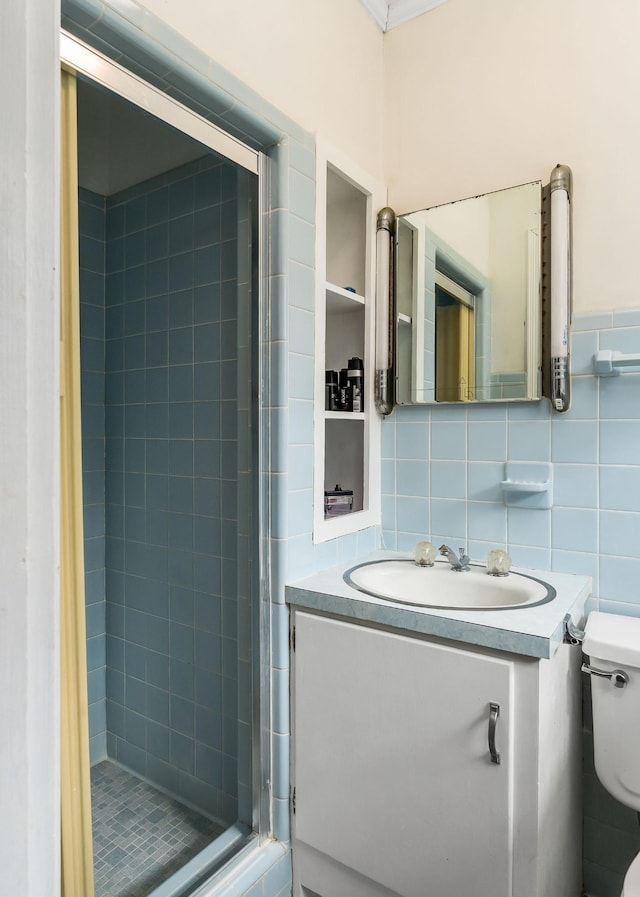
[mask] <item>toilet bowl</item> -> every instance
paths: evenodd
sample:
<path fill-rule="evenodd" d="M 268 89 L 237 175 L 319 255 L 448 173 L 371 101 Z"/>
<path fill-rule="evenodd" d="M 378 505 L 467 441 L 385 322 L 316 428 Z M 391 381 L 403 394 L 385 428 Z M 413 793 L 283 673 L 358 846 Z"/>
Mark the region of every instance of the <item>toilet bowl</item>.
<path fill-rule="evenodd" d="M 622 894 L 621 897 L 640 897 L 640 854 L 638 854 L 632 863 L 625 877 Z"/>
<path fill-rule="evenodd" d="M 588 616 L 582 650 L 589 657 L 582 669 L 591 675 L 594 752 L 595 769 L 599 779 L 612 796 L 625 805 L 640 812 L 640 753 L 637 748 L 640 741 L 640 619 L 597 612 L 593 612 Z M 627 872 L 621 897 L 640 897 L 640 853 L 634 860 Z"/>

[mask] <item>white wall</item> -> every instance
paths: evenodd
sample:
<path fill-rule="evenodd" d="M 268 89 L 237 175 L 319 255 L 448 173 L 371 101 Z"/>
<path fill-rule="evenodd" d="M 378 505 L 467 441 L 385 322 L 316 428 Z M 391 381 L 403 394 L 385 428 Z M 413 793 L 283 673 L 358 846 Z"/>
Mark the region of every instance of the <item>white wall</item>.
<path fill-rule="evenodd" d="M 271 0 L 267 3 L 248 0 L 140 0 L 141 4 L 166 22 L 308 131 L 319 134 L 375 177 L 381 178 L 383 171 L 383 96 L 382 33 L 357 0 Z"/>
<path fill-rule="evenodd" d="M 560 161 L 571 166 L 574 176 L 574 309 L 580 312 L 640 305 L 634 262 L 638 238 L 637 211 L 640 206 L 640 167 L 636 158 L 640 134 L 640 55 L 636 46 L 640 27 L 640 4 L 635 0 L 481 0 L 451 0 L 443 5 L 385 35 L 385 168 L 391 206 L 401 212 L 537 179 L 547 182 L 552 167 Z"/>
<path fill-rule="evenodd" d="M 0 430 L 0 716 L 0 894 L 14 897 L 55 897 L 59 892 L 59 687 L 57 666 L 58 626 L 58 409 L 59 307 L 57 299 L 58 257 L 58 158 L 56 134 L 58 109 L 57 35 L 60 9 L 56 0 L 25 0 L 2 5 L 0 36 L 0 159 L 0 381 L 2 385 L 2 424 Z"/>

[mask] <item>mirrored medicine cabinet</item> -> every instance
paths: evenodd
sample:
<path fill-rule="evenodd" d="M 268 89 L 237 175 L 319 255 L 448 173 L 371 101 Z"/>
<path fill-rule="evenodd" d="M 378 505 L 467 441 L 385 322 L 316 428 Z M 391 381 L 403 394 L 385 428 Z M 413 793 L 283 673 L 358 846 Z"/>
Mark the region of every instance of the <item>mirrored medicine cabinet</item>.
<path fill-rule="evenodd" d="M 398 404 L 426 404 L 536 400 L 541 397 L 541 254 L 542 184 L 538 181 L 398 216 L 396 227 L 395 281 L 396 400 Z"/>

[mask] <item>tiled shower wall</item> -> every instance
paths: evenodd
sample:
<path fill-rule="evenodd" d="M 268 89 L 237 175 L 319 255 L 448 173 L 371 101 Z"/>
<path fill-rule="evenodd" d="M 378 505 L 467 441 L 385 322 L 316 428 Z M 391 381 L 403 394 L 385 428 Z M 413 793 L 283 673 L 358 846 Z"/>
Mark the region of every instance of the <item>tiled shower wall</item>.
<path fill-rule="evenodd" d="M 640 616 L 640 385 L 637 373 L 598 379 L 593 374 L 593 354 L 600 348 L 640 354 L 640 310 L 575 317 L 572 341 L 573 398 L 571 411 L 563 416 L 552 414 L 548 403 L 426 408 L 399 408 L 383 425 L 383 518 L 385 547 L 410 550 L 420 538 L 467 547 L 472 558 L 482 560 L 492 547 L 506 547 L 517 565 L 593 576 L 594 608 L 615 613 Z M 610 798 L 595 778 L 588 718 L 586 714 L 585 745 L 585 885 L 592 897 L 618 897 L 627 866 L 640 847 L 640 827 L 635 815 Z M 554 502 L 551 511 L 505 507 L 500 487 L 506 460 L 553 462 Z"/>
<path fill-rule="evenodd" d="M 107 202 L 106 249 L 106 412 L 107 723 L 109 756 L 229 824 L 237 819 L 238 681 L 237 521 L 238 455 L 237 352 L 238 188 L 236 168 L 209 157 L 110 197 Z"/>
<path fill-rule="evenodd" d="M 247 444 L 250 409 L 251 326 L 251 190 L 247 176 L 211 156 L 107 199 L 82 189 L 80 205 L 83 460 L 88 664 L 92 763 L 108 755 L 228 823 L 238 819 L 238 749 L 244 758 L 240 778 L 243 818 L 251 811 L 250 728 L 250 621 L 240 619 L 242 645 L 238 644 L 239 613 L 250 615 L 249 517 L 252 460 Z M 238 575 L 238 545 L 243 557 L 243 576 Z M 238 652 L 243 672 L 239 701 Z M 238 339 L 238 315 L 242 316 L 243 335 Z"/>
<path fill-rule="evenodd" d="M 83 486 L 85 587 L 90 744 L 90 758 L 93 765 L 106 757 L 106 693 L 105 686 L 106 664 L 105 601 L 105 514 L 104 325 L 105 198 L 81 188 L 79 195 L 80 310 Z"/>

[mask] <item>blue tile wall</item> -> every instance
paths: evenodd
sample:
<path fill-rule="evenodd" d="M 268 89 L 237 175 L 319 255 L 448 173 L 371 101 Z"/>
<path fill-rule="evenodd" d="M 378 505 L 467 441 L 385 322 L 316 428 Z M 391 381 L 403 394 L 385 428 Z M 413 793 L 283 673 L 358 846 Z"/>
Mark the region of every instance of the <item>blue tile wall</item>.
<path fill-rule="evenodd" d="M 248 612 L 249 581 L 239 599 L 238 546 L 247 543 L 250 465 L 247 460 L 242 471 L 245 498 L 239 502 L 239 457 L 238 420 L 248 421 L 248 397 L 240 406 L 238 390 L 238 346 L 249 346 L 248 337 L 238 338 L 238 311 L 250 305 L 250 267 L 245 258 L 239 292 L 239 232 L 245 233 L 244 257 L 250 250 L 248 177 L 211 155 L 108 198 L 106 218 L 106 477 L 107 561 L 107 715 L 110 756 L 228 824 L 238 820 L 239 612 Z M 243 184 L 243 212 L 239 215 L 239 176 Z M 244 707 L 243 732 L 245 739 L 251 721 Z M 241 777 L 246 788 L 251 779 L 250 766 Z"/>
<path fill-rule="evenodd" d="M 548 403 L 426 408 L 402 407 L 383 423 L 383 534 L 386 547 L 409 550 L 421 539 L 468 546 L 471 557 L 482 560 L 492 547 L 506 547 L 517 565 L 592 575 L 595 609 L 640 617 L 640 497 L 640 375 L 630 373 L 607 379 L 593 376 L 593 355 L 600 347 L 640 354 L 639 312 L 628 310 L 605 314 L 575 316 L 572 340 L 573 396 L 571 412 L 561 416 L 552 414 Z M 584 801 L 585 825 L 585 886 L 591 897 L 619 897 L 626 868 L 640 848 L 640 828 L 634 815 L 609 797 L 595 777 L 589 717 L 586 713 Z M 545 511 L 505 507 L 499 485 L 506 460 L 552 461 L 554 470 L 554 508 Z"/>
<path fill-rule="evenodd" d="M 79 221 L 81 375 L 83 498 L 88 691 L 89 711 L 90 761 L 92 765 L 105 758 L 107 750 L 106 719 L 105 542 L 105 452 L 104 407 L 105 382 L 104 365 L 105 275 L 105 201 L 103 197 L 80 188 L 78 209 Z"/>

